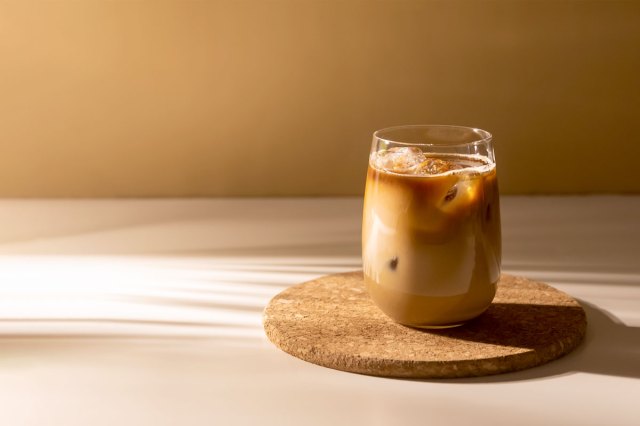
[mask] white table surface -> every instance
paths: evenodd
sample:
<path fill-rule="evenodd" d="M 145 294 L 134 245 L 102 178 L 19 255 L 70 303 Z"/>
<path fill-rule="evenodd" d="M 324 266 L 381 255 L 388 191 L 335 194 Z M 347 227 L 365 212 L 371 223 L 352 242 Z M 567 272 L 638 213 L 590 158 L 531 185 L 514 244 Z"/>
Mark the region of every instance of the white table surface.
<path fill-rule="evenodd" d="M 502 199 L 504 271 L 548 282 L 582 300 L 589 320 L 586 340 L 577 351 L 550 364 L 521 372 L 483 378 L 441 381 L 413 381 L 371 377 L 331 370 L 301 361 L 278 350 L 263 336 L 260 313 L 270 298 L 288 286 L 330 273 L 359 269 L 361 200 L 354 198 L 322 199 L 152 200 L 0 200 L 0 402 L 3 425 L 210 425 L 214 424 L 307 425 L 503 425 L 640 425 L 640 197 L 594 196 L 590 197 L 506 197 Z"/>

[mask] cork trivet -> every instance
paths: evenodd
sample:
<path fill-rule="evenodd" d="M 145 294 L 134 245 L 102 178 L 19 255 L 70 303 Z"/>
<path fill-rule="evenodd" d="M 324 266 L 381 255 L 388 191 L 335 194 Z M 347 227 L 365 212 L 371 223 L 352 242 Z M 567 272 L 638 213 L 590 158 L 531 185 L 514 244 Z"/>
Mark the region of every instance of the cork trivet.
<path fill-rule="evenodd" d="M 361 271 L 327 276 L 288 288 L 272 299 L 264 311 L 264 328 L 269 339 L 282 350 L 303 360 L 334 369 L 377 376 L 416 378 L 453 378 L 488 375 L 520 370 L 536 366 L 560 357 L 575 348 L 583 338 L 586 327 L 586 314 L 576 300 L 546 284 L 519 277 L 503 274 L 493 303 L 487 311 L 477 318 L 457 328 L 424 331 L 400 325 L 389 319 L 371 302 L 365 289 Z"/>

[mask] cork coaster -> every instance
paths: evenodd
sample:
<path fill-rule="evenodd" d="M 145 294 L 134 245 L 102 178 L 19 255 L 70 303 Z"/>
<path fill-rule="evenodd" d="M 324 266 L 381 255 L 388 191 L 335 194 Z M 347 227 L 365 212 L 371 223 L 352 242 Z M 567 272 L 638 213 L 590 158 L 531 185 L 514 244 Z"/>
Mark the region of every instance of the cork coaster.
<path fill-rule="evenodd" d="M 450 329 L 424 331 L 400 325 L 389 319 L 371 302 L 365 289 L 361 271 L 327 276 L 288 288 L 272 299 L 264 312 L 264 328 L 269 339 L 282 350 L 303 360 L 334 369 L 377 376 L 416 378 L 453 378 L 490 375 L 526 369 L 551 361 L 573 350 L 583 338 L 586 328 L 586 314 L 576 300 L 546 284 L 519 277 L 503 274 L 498 284 L 498 290 L 494 302 L 484 314 L 462 326 Z"/>

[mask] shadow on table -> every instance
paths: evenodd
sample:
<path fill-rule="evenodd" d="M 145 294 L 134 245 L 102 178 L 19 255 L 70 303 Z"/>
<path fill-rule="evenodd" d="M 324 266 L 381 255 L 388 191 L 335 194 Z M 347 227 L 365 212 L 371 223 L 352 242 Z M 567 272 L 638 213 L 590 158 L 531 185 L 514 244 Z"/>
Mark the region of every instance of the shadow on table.
<path fill-rule="evenodd" d="M 85 259 L 81 256 L 62 257 L 4 258 L 0 300 L 12 309 L 3 310 L 0 316 L 0 361 L 13 354 L 17 356 L 83 349 L 88 346 L 103 346 L 115 351 L 133 345 L 162 343 L 227 344 L 259 347 L 266 340 L 262 326 L 262 311 L 268 302 L 281 288 L 336 270 L 354 267 L 352 257 L 344 258 L 333 256 L 303 257 L 315 250 L 331 253 L 331 245 L 275 246 L 273 254 L 255 249 L 256 256 L 221 256 L 183 257 L 177 256 L 142 258 L 130 257 L 114 258 L 110 257 Z M 298 252 L 299 257 L 283 257 L 282 252 Z M 247 247 L 247 253 L 255 248 Z"/>
<path fill-rule="evenodd" d="M 479 383 L 502 382 L 541 379 L 554 376 L 568 375 L 579 372 L 635 378 L 640 378 L 640 368 L 638 362 L 640 358 L 640 327 L 634 327 L 626 326 L 613 316 L 591 304 L 580 301 L 586 313 L 588 325 L 585 337 L 581 344 L 573 351 L 561 358 L 533 368 L 516 372 L 483 377 L 443 380 L 449 383 Z M 498 344 L 510 343 L 494 337 L 482 336 L 472 337 L 472 330 L 466 333 L 461 333 L 460 338 Z M 526 337 L 520 341 L 514 340 L 512 343 L 521 347 L 536 347 L 532 339 L 530 346 Z M 533 333 L 543 331 L 540 325 Z M 530 315 L 530 311 L 522 315 Z M 536 313 L 544 315 L 543 311 Z"/>

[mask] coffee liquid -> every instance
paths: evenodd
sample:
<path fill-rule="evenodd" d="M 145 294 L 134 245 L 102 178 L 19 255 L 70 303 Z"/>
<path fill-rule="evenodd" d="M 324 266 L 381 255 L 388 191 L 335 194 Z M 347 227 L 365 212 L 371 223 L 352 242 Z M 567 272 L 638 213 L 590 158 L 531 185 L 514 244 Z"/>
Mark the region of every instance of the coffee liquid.
<path fill-rule="evenodd" d="M 373 300 L 386 314 L 399 323 L 417 327 L 446 327 L 460 324 L 482 313 L 490 304 L 495 294 L 500 271 L 501 246 L 499 201 L 495 165 L 481 156 L 449 155 L 427 155 L 420 152 L 418 160 L 407 158 L 415 154 L 415 148 L 395 148 L 372 154 L 367 176 L 363 220 L 363 264 L 365 283 Z"/>

